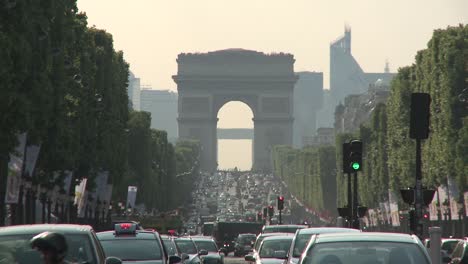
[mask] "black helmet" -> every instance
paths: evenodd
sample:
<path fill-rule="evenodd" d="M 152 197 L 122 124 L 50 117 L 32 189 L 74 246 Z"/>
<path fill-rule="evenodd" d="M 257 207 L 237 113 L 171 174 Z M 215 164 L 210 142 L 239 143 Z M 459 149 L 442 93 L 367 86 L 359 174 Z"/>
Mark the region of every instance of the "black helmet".
<path fill-rule="evenodd" d="M 67 250 L 67 244 L 64 235 L 54 232 L 50 232 L 46 231 L 35 236 L 30 240 L 31 247 L 40 250 L 49 250 L 55 252 L 59 258 L 65 257 Z"/>

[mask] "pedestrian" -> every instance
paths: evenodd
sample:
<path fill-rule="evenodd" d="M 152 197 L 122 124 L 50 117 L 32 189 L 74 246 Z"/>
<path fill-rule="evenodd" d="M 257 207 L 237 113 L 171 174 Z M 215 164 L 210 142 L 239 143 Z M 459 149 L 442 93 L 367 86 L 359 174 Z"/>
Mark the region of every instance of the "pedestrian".
<path fill-rule="evenodd" d="M 44 259 L 44 264 L 65 264 L 70 263 L 65 261 L 65 257 L 67 252 L 68 247 L 64 235 L 56 232 L 50 232 L 46 231 L 37 235 L 30 240 L 30 244 L 32 248 L 38 250 L 42 255 L 43 261 Z"/>

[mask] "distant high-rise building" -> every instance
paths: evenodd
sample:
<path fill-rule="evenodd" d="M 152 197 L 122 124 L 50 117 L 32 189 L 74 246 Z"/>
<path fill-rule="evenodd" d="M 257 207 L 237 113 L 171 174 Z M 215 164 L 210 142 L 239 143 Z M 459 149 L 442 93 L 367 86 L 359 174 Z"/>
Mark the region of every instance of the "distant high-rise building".
<path fill-rule="evenodd" d="M 335 108 L 340 102 L 343 103 L 345 97 L 352 94 L 361 94 L 366 92 L 370 84 L 374 84 L 379 79 L 388 84 L 395 75 L 395 73 L 390 73 L 388 62 L 386 64 L 384 72 L 376 73 L 365 73 L 353 56 L 351 50 L 351 29 L 346 26 L 344 35 L 330 44 L 330 88 L 332 103 L 324 105 L 326 109 L 321 109 L 327 113 L 326 120 L 327 120 L 326 124 L 320 124 L 323 126 L 331 126 L 334 121 L 333 115 Z"/>
<path fill-rule="evenodd" d="M 323 73 L 319 72 L 297 72 L 296 74 L 299 78 L 294 87 L 294 115 L 293 138 L 293 142 L 294 146 L 299 148 L 304 146 L 305 139 L 316 134 L 316 116 L 318 111 L 322 108 L 323 102 Z"/>
<path fill-rule="evenodd" d="M 168 139 L 173 142 L 178 136 L 178 127 L 177 123 L 178 109 L 178 93 L 166 90 L 161 90 L 143 89 L 141 92 L 141 111 L 151 112 L 151 128 L 162 130 L 166 131 L 168 135 Z"/>
<path fill-rule="evenodd" d="M 140 78 L 135 77 L 135 76 L 131 71 L 129 74 L 127 91 L 129 100 L 129 102 L 131 105 L 132 109 L 137 110 L 135 111 L 140 111 L 140 97 L 141 95 Z"/>

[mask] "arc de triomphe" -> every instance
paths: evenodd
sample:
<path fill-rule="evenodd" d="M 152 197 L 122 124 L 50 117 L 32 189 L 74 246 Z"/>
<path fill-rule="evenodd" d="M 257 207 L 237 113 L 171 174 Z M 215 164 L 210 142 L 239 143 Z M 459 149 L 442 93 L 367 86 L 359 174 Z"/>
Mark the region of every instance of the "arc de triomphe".
<path fill-rule="evenodd" d="M 242 101 L 251 108 L 254 117 L 253 170 L 270 170 L 270 151 L 272 145 L 292 145 L 293 111 L 293 89 L 297 78 L 294 73 L 294 60 L 293 55 L 284 53 L 270 54 L 240 49 L 229 49 L 205 53 L 184 53 L 177 55 L 178 73 L 173 78 L 178 88 L 178 122 L 180 139 L 198 139 L 202 147 L 200 161 L 201 169 L 214 172 L 217 168 L 217 118 L 219 109 L 225 104 L 231 101 Z"/>

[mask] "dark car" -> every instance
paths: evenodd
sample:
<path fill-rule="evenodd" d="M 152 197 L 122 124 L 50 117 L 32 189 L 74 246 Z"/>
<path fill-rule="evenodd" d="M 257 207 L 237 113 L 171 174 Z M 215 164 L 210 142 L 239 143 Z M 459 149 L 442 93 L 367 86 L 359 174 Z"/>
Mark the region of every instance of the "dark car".
<path fill-rule="evenodd" d="M 66 239 L 68 248 L 67 254 L 65 260 L 74 263 L 102 264 L 107 263 L 118 263 L 115 258 L 107 258 L 103 249 L 97 238 L 95 233 L 91 226 L 64 224 L 40 224 L 36 225 L 19 225 L 0 228 L 0 263 L 12 263 L 25 264 L 42 263 L 41 257 L 39 253 L 31 248 L 29 242 L 32 237 L 45 231 L 58 232 L 64 235 Z"/>
<path fill-rule="evenodd" d="M 185 254 L 187 255 L 182 258 L 184 264 L 200 264 L 202 263 L 201 258 L 201 256 L 206 255 L 209 253 L 205 250 L 198 250 L 192 238 L 188 237 L 179 237 L 174 239 L 175 245 L 176 243 L 177 248 L 181 254 Z"/>
<path fill-rule="evenodd" d="M 224 248 L 218 249 L 216 243 L 212 237 L 202 236 L 191 236 L 192 239 L 196 245 L 199 251 L 203 250 L 207 250 L 207 255 L 205 255 L 201 257 L 203 264 L 224 264 L 224 258 L 226 251 Z"/>
<path fill-rule="evenodd" d="M 253 247 L 253 243 L 254 244 L 256 239 L 256 235 L 254 234 L 249 233 L 245 234 L 239 234 L 236 240 L 235 239 L 234 250 L 234 256 L 239 257 L 239 256 L 243 256 L 252 251 Z"/>
<path fill-rule="evenodd" d="M 417 264 L 430 264 L 431 262 L 427 251 L 419 239 L 414 235 L 394 233 L 372 232 L 349 232 L 347 233 L 331 233 L 315 235 L 312 236 L 306 248 L 303 252 L 299 260 L 299 264 L 320 264 L 324 263 L 345 264 L 357 263 L 372 264 L 378 263 L 385 264 L 402 264 L 406 263 Z"/>
<path fill-rule="evenodd" d="M 119 224 L 115 224 L 114 230 L 97 233 L 97 236 L 102 245 L 106 254 L 119 257 L 125 263 L 132 263 L 143 262 L 149 264 L 171 264 L 181 262 L 180 256 L 169 256 L 163 246 L 159 234 L 154 231 L 139 230 L 137 224 L 133 223 L 121 223 Z"/>

